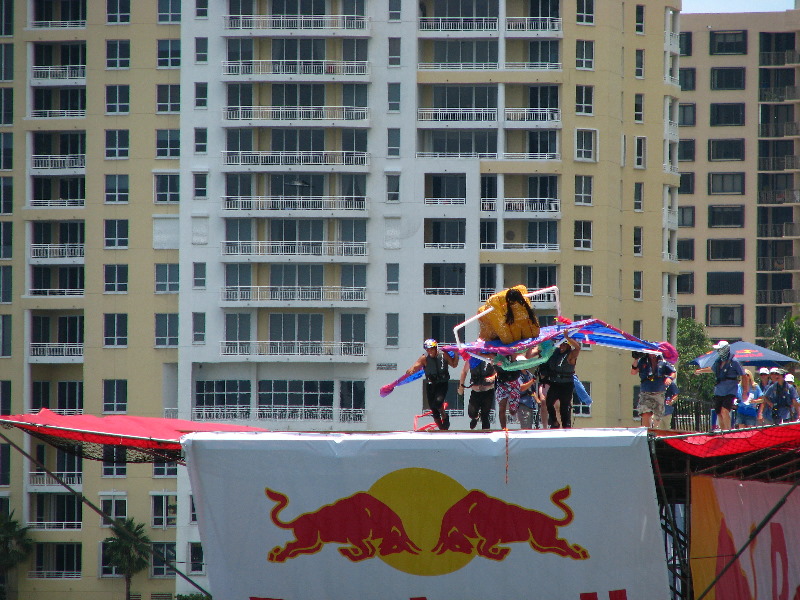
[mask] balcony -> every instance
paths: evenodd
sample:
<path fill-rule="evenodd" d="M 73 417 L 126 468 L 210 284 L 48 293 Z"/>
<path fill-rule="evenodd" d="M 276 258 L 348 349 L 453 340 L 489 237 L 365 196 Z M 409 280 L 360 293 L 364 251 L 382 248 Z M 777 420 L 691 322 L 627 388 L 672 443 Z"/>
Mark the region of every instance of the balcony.
<path fill-rule="evenodd" d="M 547 71 L 562 70 L 562 62 L 506 62 L 504 66 L 504 70 L 531 71 Z"/>
<path fill-rule="evenodd" d="M 758 290 L 756 293 L 756 304 L 783 304 L 783 290 Z M 784 290 L 787 291 L 793 291 L 791 290 Z"/>
<path fill-rule="evenodd" d="M 664 83 L 668 84 L 669 85 L 679 86 L 680 85 L 678 76 L 672 75 L 668 73 L 667 72 L 664 76 Z"/>
<path fill-rule="evenodd" d="M 344 75 L 369 75 L 371 64 L 367 61 L 313 60 L 251 60 L 249 61 L 223 61 L 222 66 L 222 74 L 228 76 L 275 75 L 310 75 L 314 76 L 321 75 L 325 76 Z"/>
<path fill-rule="evenodd" d="M 779 87 L 759 88 L 759 102 L 781 102 L 789 100 L 795 100 L 800 99 L 800 86 L 781 86 Z"/>
<path fill-rule="evenodd" d="M 424 242 L 424 249 L 451 250 L 462 250 L 466 247 L 464 242 Z"/>
<path fill-rule="evenodd" d="M 30 208 L 66 208 L 81 207 L 85 206 L 85 198 L 48 198 L 44 199 L 30 199 Z"/>
<path fill-rule="evenodd" d="M 498 62 L 461 62 L 455 63 L 425 62 L 418 63 L 418 70 L 438 70 L 461 71 L 472 71 L 477 70 L 481 71 L 490 70 L 496 70 L 500 67 Z"/>
<path fill-rule="evenodd" d="M 321 30 L 328 29 L 366 31 L 369 25 L 369 17 L 357 15 L 224 15 L 223 24 L 225 30 L 246 31 L 271 30 Z"/>
<path fill-rule="evenodd" d="M 31 84 L 45 84 L 55 83 L 62 84 L 66 83 L 85 84 L 86 76 L 86 65 L 59 65 L 57 66 L 33 66 L 31 72 Z"/>
<path fill-rule="evenodd" d="M 678 259 L 677 252 L 662 252 L 662 260 L 666 262 L 678 262 Z"/>
<path fill-rule="evenodd" d="M 782 304 L 795 304 L 800 303 L 800 290 L 794 289 L 786 289 L 782 291 Z"/>
<path fill-rule="evenodd" d="M 36 570 L 28 572 L 28 579 L 77 579 L 81 578 L 81 571 L 50 570 Z"/>
<path fill-rule="evenodd" d="M 678 230 L 678 209 L 665 209 L 663 214 L 664 216 L 662 226 L 667 229 L 672 230 Z"/>
<path fill-rule="evenodd" d="M 797 64 L 800 60 L 800 53 L 796 50 L 784 50 L 786 51 L 764 52 L 759 52 L 759 64 L 762 66 L 783 66 L 789 64 Z"/>
<path fill-rule="evenodd" d="M 512 123 L 518 123 L 528 125 L 534 123 L 544 123 L 549 126 L 561 123 L 561 112 L 559 108 L 504 108 L 504 115 L 505 121 Z"/>
<path fill-rule="evenodd" d="M 310 211 L 354 211 L 361 212 L 366 211 L 366 198 L 362 196 L 222 196 L 223 211 L 287 211 L 291 210 Z"/>
<path fill-rule="evenodd" d="M 543 214 L 550 216 L 560 212 L 560 200 L 556 198 L 504 198 L 503 207 L 504 212 L 517 214 L 522 213 L 528 214 L 532 216 Z"/>
<path fill-rule="evenodd" d="M 85 289 L 81 288 L 31 288 L 28 295 L 40 297 L 64 297 L 68 296 L 72 297 L 85 295 Z"/>
<path fill-rule="evenodd" d="M 63 490 L 63 486 L 57 480 L 46 473 L 42 472 L 30 472 L 28 482 L 30 486 L 43 487 L 51 487 Z M 59 477 L 65 483 L 73 487 L 82 485 L 82 472 L 60 472 L 54 471 L 55 475 Z"/>
<path fill-rule="evenodd" d="M 86 168 L 86 154 L 70 154 L 66 155 L 31 155 L 31 168 L 39 170 L 61 170 L 82 169 Z"/>
<path fill-rule="evenodd" d="M 427 197 L 423 199 L 425 205 L 440 205 L 444 206 L 455 205 L 466 205 L 466 198 L 455 198 L 433 197 Z"/>
<path fill-rule="evenodd" d="M 758 170 L 763 171 L 774 171 L 793 170 L 800 169 L 800 156 L 786 155 L 787 156 L 767 157 L 758 157 Z"/>
<path fill-rule="evenodd" d="M 425 287 L 423 289 L 425 295 L 455 296 L 461 296 L 465 295 L 466 291 L 465 287 Z"/>
<path fill-rule="evenodd" d="M 506 31 L 511 32 L 534 32 L 559 33 L 563 31 L 562 18 L 548 17 L 506 17 L 505 23 Z"/>
<path fill-rule="evenodd" d="M 665 163 L 661 166 L 663 166 L 663 170 L 665 173 L 677 175 L 679 174 L 679 167 L 675 164 Z"/>
<path fill-rule="evenodd" d="M 679 138 L 679 126 L 678 122 L 670 120 L 665 120 L 665 137 L 673 141 L 677 141 Z"/>
<path fill-rule="evenodd" d="M 84 354 L 84 343 L 51 343 L 35 342 L 29 344 L 29 352 L 30 362 L 45 363 L 78 362 L 82 362 Z"/>
<path fill-rule="evenodd" d="M 85 244 L 71 243 L 69 244 L 31 244 L 30 249 L 30 259 L 56 259 L 83 258 L 85 254 Z"/>
<path fill-rule="evenodd" d="M 773 137 L 800 136 L 800 123 L 796 122 L 783 122 L 779 123 L 765 123 L 759 124 L 759 137 Z"/>
<path fill-rule="evenodd" d="M 288 341 L 252 341 L 248 342 L 236 341 L 224 341 L 220 343 L 221 356 L 306 356 L 313 357 L 317 356 L 324 357 L 330 356 L 345 357 L 366 357 L 366 342 L 298 341 L 294 340 Z"/>
<path fill-rule="evenodd" d="M 172 407 L 168 408 L 164 408 L 163 411 L 163 418 L 173 419 L 177 419 L 178 417 L 178 408 Z"/>
<path fill-rule="evenodd" d="M 417 114 L 417 120 L 424 122 L 497 122 L 497 108 L 419 108 Z"/>
<path fill-rule="evenodd" d="M 78 530 L 82 528 L 82 522 L 78 521 L 29 521 L 27 524 L 28 528 L 35 530 Z"/>
<path fill-rule="evenodd" d="M 677 298 L 670 296 L 662 296 L 662 314 L 669 317 L 677 317 Z"/>
<path fill-rule="evenodd" d="M 418 30 L 423 31 L 446 32 L 477 32 L 498 31 L 498 18 L 494 17 L 423 17 L 418 19 Z"/>
<path fill-rule="evenodd" d="M 82 109 L 66 110 L 55 109 L 51 110 L 31 110 L 31 118 L 81 118 L 86 116 L 86 110 Z"/>
<path fill-rule="evenodd" d="M 788 190 L 779 190 L 759 191 L 758 193 L 757 200 L 758 204 L 789 204 L 800 203 L 800 189 L 790 189 Z"/>
<path fill-rule="evenodd" d="M 362 302 L 367 301 L 367 292 L 366 287 L 322 286 L 226 286 L 221 289 L 221 301 L 226 302 L 258 303 L 263 302 Z"/>
<path fill-rule="evenodd" d="M 227 256 L 286 256 L 339 257 L 364 257 L 368 255 L 368 242 L 311 241 L 228 241 L 222 243 L 222 255 Z"/>
<path fill-rule="evenodd" d="M 664 43 L 665 43 L 665 50 L 674 54 L 678 54 L 680 50 L 680 34 L 676 32 L 672 32 L 666 31 Z"/>
<path fill-rule="evenodd" d="M 793 271 L 800 271 L 800 256 L 784 256 L 780 257 L 757 257 L 757 270 L 762 271 L 774 272 Z"/>
<path fill-rule="evenodd" d="M 79 20 L 35 20 L 31 22 L 30 27 L 33 29 L 77 29 L 86 27 L 86 19 L 81 19 Z"/>
<path fill-rule="evenodd" d="M 370 154 L 366 152 L 346 151 L 222 151 L 224 164 L 231 166 L 285 166 L 308 165 L 337 166 L 341 165 L 348 166 L 368 166 L 370 162 Z"/>
<path fill-rule="evenodd" d="M 481 250 L 493 250 L 516 251 L 559 251 L 561 246 L 557 243 L 540 243 L 536 242 L 508 243 L 506 242 L 499 244 L 492 242 L 483 242 L 479 245 Z"/>
<path fill-rule="evenodd" d="M 771 238 L 800 237 L 800 224 L 796 223 L 783 223 L 781 224 L 759 225 L 757 227 L 757 233 L 758 237 Z"/>
<path fill-rule="evenodd" d="M 440 158 L 451 159 L 455 158 L 459 159 L 514 160 L 561 160 L 560 153 L 555 152 L 551 153 L 511 153 L 457 152 L 416 152 L 416 158 L 431 159 Z"/>
<path fill-rule="evenodd" d="M 329 121 L 345 121 L 366 120 L 369 115 L 369 109 L 365 107 L 337 106 L 231 106 L 223 108 L 223 119 L 231 121 L 276 120 Z"/>

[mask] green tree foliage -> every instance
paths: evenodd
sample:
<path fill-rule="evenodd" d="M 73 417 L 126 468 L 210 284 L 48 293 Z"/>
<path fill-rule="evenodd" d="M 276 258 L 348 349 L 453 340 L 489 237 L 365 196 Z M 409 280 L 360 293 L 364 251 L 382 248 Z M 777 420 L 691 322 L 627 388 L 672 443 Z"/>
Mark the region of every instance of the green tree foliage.
<path fill-rule="evenodd" d="M 109 563 L 115 567 L 118 573 L 124 576 L 125 584 L 125 594 L 126 600 L 130 600 L 130 594 L 131 582 L 133 575 L 147 568 L 150 564 L 151 550 L 151 541 L 145 532 L 145 525 L 141 523 L 136 523 L 134 519 L 129 518 L 122 520 L 117 520 L 112 526 L 113 536 L 105 539 L 106 557 Z"/>
<path fill-rule="evenodd" d="M 796 316 L 788 315 L 773 329 L 768 345 L 770 349 L 795 358 L 800 358 L 800 317 Z"/>
<path fill-rule="evenodd" d="M 0 598 L 6 598 L 7 573 L 14 567 L 25 560 L 33 549 L 33 540 L 28 537 L 28 527 L 22 527 L 18 521 L 13 519 L 13 511 L 7 515 L 0 513 Z"/>
<path fill-rule="evenodd" d="M 713 345 L 706 333 L 704 325 L 690 318 L 682 318 L 677 321 L 677 343 L 676 348 L 680 355 L 679 363 L 676 367 L 678 372 L 677 383 L 680 393 L 680 397 L 685 400 L 691 398 L 709 401 L 713 398 L 714 379 L 712 376 L 703 374 L 695 376 L 694 371 L 697 367 L 689 362 L 695 358 L 712 350 Z"/>

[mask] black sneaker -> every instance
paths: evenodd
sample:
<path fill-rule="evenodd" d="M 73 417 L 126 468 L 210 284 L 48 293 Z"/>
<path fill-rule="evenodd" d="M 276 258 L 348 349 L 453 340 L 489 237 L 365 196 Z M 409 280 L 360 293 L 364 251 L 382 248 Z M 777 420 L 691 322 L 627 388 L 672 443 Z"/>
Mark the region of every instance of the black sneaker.
<path fill-rule="evenodd" d="M 475 429 L 478 422 L 478 420 L 476 417 L 475 419 L 471 419 L 470 422 L 469 426 L 471 430 L 474 430 Z"/>

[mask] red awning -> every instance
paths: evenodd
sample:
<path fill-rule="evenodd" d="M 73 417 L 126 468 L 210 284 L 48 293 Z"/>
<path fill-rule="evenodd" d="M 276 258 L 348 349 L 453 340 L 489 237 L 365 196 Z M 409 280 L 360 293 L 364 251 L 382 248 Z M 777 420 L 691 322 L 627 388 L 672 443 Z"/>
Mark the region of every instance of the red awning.
<path fill-rule="evenodd" d="M 771 449 L 781 451 L 800 450 L 800 423 L 793 422 L 788 424 L 712 433 L 706 433 L 673 435 L 660 432 L 655 433 L 659 439 L 677 450 L 690 455 L 705 458 L 727 456 Z"/>
<path fill-rule="evenodd" d="M 90 415 L 76 415 L 64 416 L 46 409 L 41 409 L 38 414 L 29 414 L 0 416 L 0 423 L 13 426 L 45 439 L 49 438 L 62 443 L 69 441 L 80 443 L 123 446 L 145 450 L 181 451 L 180 438 L 187 433 L 198 432 L 262 432 L 268 430 L 260 428 L 214 422 L 200 422 L 187 420 L 119 415 L 96 416 Z"/>

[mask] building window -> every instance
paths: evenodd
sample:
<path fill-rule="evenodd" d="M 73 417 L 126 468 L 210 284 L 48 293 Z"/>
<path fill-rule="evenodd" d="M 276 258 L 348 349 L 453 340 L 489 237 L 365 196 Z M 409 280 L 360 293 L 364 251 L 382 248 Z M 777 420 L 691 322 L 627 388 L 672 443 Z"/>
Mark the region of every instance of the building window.
<path fill-rule="evenodd" d="M 711 228 L 740 228 L 744 227 L 745 211 L 743 205 L 713 205 L 708 207 L 708 226 Z"/>
<path fill-rule="evenodd" d="M 680 139 L 678 145 L 678 162 L 687 161 L 694 161 L 696 153 L 696 139 Z"/>
<path fill-rule="evenodd" d="M 178 467 L 177 462 L 173 461 L 162 460 L 156 459 L 153 463 L 153 477 L 166 478 L 177 477 L 178 471 Z"/>
<path fill-rule="evenodd" d="M 155 266 L 155 293 L 177 293 L 179 290 L 179 265 L 176 263 L 157 263 Z"/>
<path fill-rule="evenodd" d="M 190 514 L 189 523 L 197 523 L 197 513 L 193 495 L 189 495 L 190 505 Z"/>
<path fill-rule="evenodd" d="M 576 68 L 583 70 L 593 70 L 594 66 L 594 41 L 586 40 L 576 40 Z"/>
<path fill-rule="evenodd" d="M 683 127 L 696 126 L 696 105 L 693 103 L 680 103 L 678 109 L 678 122 L 679 126 Z"/>
<path fill-rule="evenodd" d="M 680 173 L 680 179 L 678 191 L 678 194 L 694 194 L 695 184 L 695 172 L 690 172 L 688 173 Z"/>
<path fill-rule="evenodd" d="M 114 174 L 112 175 L 105 175 L 105 194 L 104 198 L 106 203 L 127 203 L 129 200 L 129 176 L 126 174 Z"/>
<path fill-rule="evenodd" d="M 155 315 L 155 347 L 178 347 L 178 313 L 159 313 Z"/>
<path fill-rule="evenodd" d="M 201 574 L 205 572 L 204 556 L 201 542 L 189 542 L 189 573 L 194 574 Z"/>
<path fill-rule="evenodd" d="M 633 203 L 633 207 L 634 211 L 643 211 L 643 198 L 644 182 L 635 182 L 634 185 Z"/>
<path fill-rule="evenodd" d="M 388 38 L 388 66 L 400 66 L 401 62 L 401 38 Z"/>
<path fill-rule="evenodd" d="M 105 150 L 105 159 L 124 159 L 129 157 L 129 130 L 125 129 L 119 130 L 105 130 L 105 137 L 106 141 Z"/>
<path fill-rule="evenodd" d="M 741 90 L 745 89 L 745 67 L 711 67 L 711 90 Z"/>
<path fill-rule="evenodd" d="M 576 220 L 574 223 L 574 248 L 582 250 L 592 250 L 592 222 L 584 220 Z"/>
<path fill-rule="evenodd" d="M 401 21 L 401 0 L 389 0 L 388 5 L 388 21 Z"/>
<path fill-rule="evenodd" d="M 0 443 L 0 486 L 10 486 L 11 476 L 10 451 L 11 447 L 9 443 Z"/>
<path fill-rule="evenodd" d="M 583 85 L 576 85 L 576 114 L 587 115 L 593 115 L 593 86 Z"/>
<path fill-rule="evenodd" d="M 695 206 L 678 206 L 678 227 L 695 227 Z"/>
<path fill-rule="evenodd" d="M 575 133 L 576 139 L 576 152 L 575 159 L 579 161 L 597 161 L 596 150 L 596 141 L 597 131 L 595 130 L 583 129 L 576 129 Z"/>
<path fill-rule="evenodd" d="M 640 123 L 644 121 L 644 94 L 638 93 L 634 95 L 634 122 Z"/>
<path fill-rule="evenodd" d="M 399 347 L 399 313 L 386 313 L 386 347 Z"/>
<path fill-rule="evenodd" d="M 677 275 L 676 282 L 676 294 L 694 294 L 694 272 L 682 272 Z"/>
<path fill-rule="evenodd" d="M 128 338 L 128 315 L 123 313 L 108 313 L 104 315 L 104 346 L 113 347 L 127 346 Z"/>
<path fill-rule="evenodd" d="M 129 237 L 128 220 L 122 219 L 109 219 L 104 221 L 104 247 L 107 249 L 119 249 L 128 247 Z"/>
<path fill-rule="evenodd" d="M 0 415 L 11 415 L 11 385 L 13 383 L 9 380 L 0 380 Z"/>
<path fill-rule="evenodd" d="M 577 295 L 591 295 L 592 291 L 592 267 L 589 265 L 574 265 L 574 281 L 573 292 Z"/>
<path fill-rule="evenodd" d="M 681 91 L 694 91 L 696 88 L 696 68 L 679 68 L 679 83 Z"/>
<path fill-rule="evenodd" d="M 206 338 L 206 313 L 202 312 L 192 312 L 192 343 L 200 345 L 205 344 Z"/>
<path fill-rule="evenodd" d="M 287 418 L 302 414 L 304 419 L 330 420 L 333 418 L 334 382 L 323 380 L 258 380 L 258 407 L 259 415 L 268 418 Z"/>
<path fill-rule="evenodd" d="M 14 92 L 13 88 L 0 88 L 0 125 L 13 125 L 13 96 Z"/>
<path fill-rule="evenodd" d="M 745 107 L 744 103 L 712 103 L 710 106 L 710 126 L 743 126 L 745 123 Z"/>
<path fill-rule="evenodd" d="M 127 472 L 126 448 L 119 446 L 103 445 L 103 454 L 102 477 L 125 477 Z"/>
<path fill-rule="evenodd" d="M 744 272 L 707 272 L 707 284 L 706 291 L 707 295 L 740 295 L 744 294 Z"/>
<path fill-rule="evenodd" d="M 156 578 L 175 578 L 175 571 L 157 556 L 161 555 L 168 561 L 174 564 L 176 554 L 175 549 L 177 545 L 173 542 L 153 542 L 152 547 L 155 552 L 151 564 L 151 577 Z"/>
<path fill-rule="evenodd" d="M 677 305 L 678 318 L 681 319 L 686 318 L 691 319 L 695 319 L 695 305 Z"/>
<path fill-rule="evenodd" d="M 643 228 L 640 226 L 635 226 L 633 229 L 633 254 L 636 256 L 641 256 L 643 253 Z"/>
<path fill-rule="evenodd" d="M 130 7 L 130 0 L 107 0 L 106 4 L 107 12 L 107 24 L 125 24 L 130 23 L 131 14 Z"/>
<path fill-rule="evenodd" d="M 193 196 L 195 200 L 203 200 L 208 198 L 208 173 L 193 173 Z"/>
<path fill-rule="evenodd" d="M 154 200 L 156 204 L 169 203 L 178 203 L 180 198 L 179 191 L 179 174 L 155 174 L 154 179 L 155 196 Z"/>
<path fill-rule="evenodd" d="M 386 263 L 386 292 L 399 292 L 399 263 Z"/>
<path fill-rule="evenodd" d="M 130 111 L 130 85 L 106 85 L 106 113 L 111 114 L 128 114 Z"/>
<path fill-rule="evenodd" d="M 208 132 L 207 128 L 194 128 L 194 150 L 196 154 L 206 154 L 208 149 Z"/>
<path fill-rule="evenodd" d="M 130 68 L 130 40 L 106 40 L 106 67 L 109 69 L 126 69 Z"/>
<path fill-rule="evenodd" d="M 194 107 L 200 109 L 204 109 L 208 107 L 208 82 L 195 82 L 194 86 L 195 90 L 195 98 Z"/>
<path fill-rule="evenodd" d="M 177 523 L 177 496 L 172 494 L 155 494 L 151 496 L 152 502 L 152 519 L 151 524 L 153 528 L 161 528 L 176 527 Z"/>
<path fill-rule="evenodd" d="M 108 264 L 104 266 L 104 293 L 127 293 L 128 289 L 128 264 Z"/>
<path fill-rule="evenodd" d="M 13 241 L 13 222 L 9 221 L 0 222 L 0 259 L 12 259 Z"/>
<path fill-rule="evenodd" d="M 708 155 L 710 161 L 740 161 L 745 159 L 745 139 L 710 139 L 708 142 Z"/>
<path fill-rule="evenodd" d="M 575 204 L 586 205 L 591 205 L 593 201 L 593 176 L 589 175 L 575 175 L 575 191 L 574 200 Z"/>
<path fill-rule="evenodd" d="M 635 7 L 635 32 L 638 34 L 644 34 L 645 30 L 645 6 L 637 4 Z"/>
<path fill-rule="evenodd" d="M 0 133 L 0 169 L 5 170 L 9 170 L 13 169 L 13 133 L 9 132 Z"/>
<path fill-rule="evenodd" d="M 400 202 L 400 174 L 387 174 L 386 176 L 387 202 Z"/>
<path fill-rule="evenodd" d="M 647 137 L 635 137 L 635 159 L 634 168 L 646 168 L 646 157 L 647 153 L 646 151 L 647 141 Z"/>
<path fill-rule="evenodd" d="M 693 261 L 695 256 L 694 245 L 694 238 L 683 238 L 677 240 L 677 245 L 676 249 L 677 253 L 677 257 L 679 261 Z"/>
<path fill-rule="evenodd" d="M 680 32 L 679 37 L 679 52 L 680 56 L 692 56 L 692 32 Z"/>
<path fill-rule="evenodd" d="M 709 51 L 711 55 L 734 54 L 747 54 L 747 31 L 710 31 L 710 46 Z"/>
<path fill-rule="evenodd" d="M 401 83 L 387 83 L 388 112 L 399 112 L 401 105 Z"/>
<path fill-rule="evenodd" d="M 180 112 L 180 85 L 176 84 L 171 84 L 167 85 L 156 85 L 157 99 L 156 112 L 163 113 L 176 113 Z"/>
<path fill-rule="evenodd" d="M 0 268 L 0 303 L 6 304 L 10 304 L 13 298 L 12 285 L 12 266 L 8 265 L 2 265 Z"/>
<path fill-rule="evenodd" d="M 209 46 L 207 37 L 195 37 L 195 62 L 200 64 L 204 64 L 208 62 Z"/>
<path fill-rule="evenodd" d="M 206 262 L 194 262 L 193 265 L 193 288 L 198 289 L 205 289 L 206 285 Z"/>
<path fill-rule="evenodd" d="M 156 130 L 156 158 L 178 158 L 180 155 L 180 130 L 176 129 L 167 129 L 163 130 Z"/>
<path fill-rule="evenodd" d="M 635 52 L 635 70 L 634 74 L 636 78 L 643 78 L 644 76 L 645 61 L 644 58 L 645 54 L 643 49 L 637 49 Z"/>
<path fill-rule="evenodd" d="M 13 177 L 0 177 L 0 214 L 12 214 L 13 212 L 14 201 L 13 188 Z"/>
<path fill-rule="evenodd" d="M 121 379 L 103 379 L 103 412 L 110 413 L 125 413 L 127 408 L 127 380 Z"/>
<path fill-rule="evenodd" d="M 745 239 L 709 239 L 707 242 L 707 260 L 724 261 L 743 261 L 745 258 Z"/>
<path fill-rule="evenodd" d="M 165 40 L 157 40 L 157 66 L 161 68 L 178 68 L 181 64 L 181 52 L 179 39 L 169 39 Z"/>
<path fill-rule="evenodd" d="M 101 527 L 110 527 L 114 521 L 127 519 L 127 498 L 125 495 L 117 494 L 106 496 L 101 495 L 101 510 L 110 516 L 110 519 L 105 517 L 101 518 Z"/>
<path fill-rule="evenodd" d="M 743 326 L 743 305 L 739 304 L 735 305 L 706 305 L 706 326 L 724 326 L 739 327 Z"/>
<path fill-rule="evenodd" d="M 181 19 L 181 0 L 158 0 L 158 23 L 180 23 Z"/>
<path fill-rule="evenodd" d="M 389 128 L 387 131 L 387 155 L 390 157 L 400 157 L 400 128 Z"/>
<path fill-rule="evenodd" d="M 745 173 L 709 173 L 709 194 L 720 194 L 739 195 L 744 194 L 744 185 Z"/>
<path fill-rule="evenodd" d="M 578 24 L 586 25 L 590 25 L 594 24 L 594 0 L 577 0 L 577 18 L 576 20 Z"/>
<path fill-rule="evenodd" d="M 122 573 L 112 564 L 109 558 L 109 544 L 106 542 L 101 542 L 100 553 L 100 570 L 99 575 L 101 578 L 112 577 L 121 577 Z M 110 526 L 110 520 L 108 525 L 103 526 Z"/>
<path fill-rule="evenodd" d="M 208 0 L 195 0 L 195 14 L 196 18 L 208 18 Z"/>
<path fill-rule="evenodd" d="M 633 271 L 633 299 L 639 301 L 643 299 L 642 283 L 643 277 L 643 271 Z"/>

